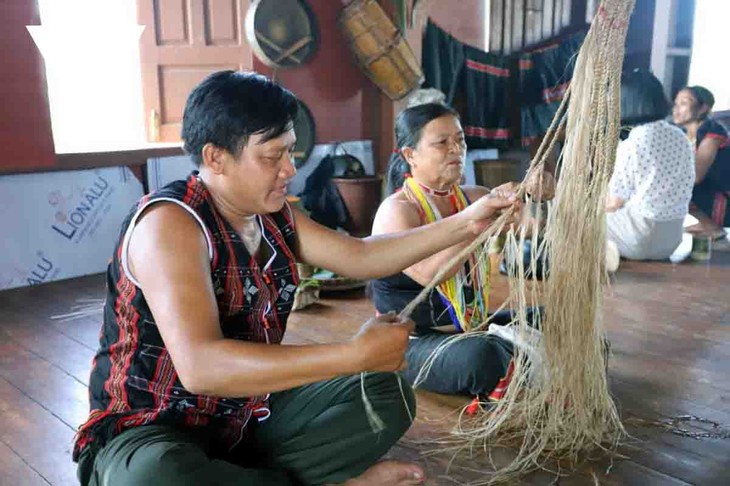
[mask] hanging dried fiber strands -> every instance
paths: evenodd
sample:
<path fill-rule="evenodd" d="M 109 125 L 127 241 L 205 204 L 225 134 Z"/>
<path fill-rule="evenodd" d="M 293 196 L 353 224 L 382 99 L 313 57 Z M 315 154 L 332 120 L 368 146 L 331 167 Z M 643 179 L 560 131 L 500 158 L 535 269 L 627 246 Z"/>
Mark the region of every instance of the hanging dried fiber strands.
<path fill-rule="evenodd" d="M 551 461 L 559 460 L 562 466 L 575 464 L 582 453 L 598 448 L 613 449 L 625 433 L 608 388 L 606 373 L 606 348 L 602 324 L 602 289 L 606 279 L 604 264 L 606 239 L 604 204 L 619 137 L 620 101 L 620 83 L 626 33 L 634 0 L 603 0 L 577 57 L 573 80 L 525 179 L 540 178 L 547 157 L 564 127 L 565 137 L 555 198 L 545 221 L 534 220 L 518 229 L 509 229 L 505 251 L 508 266 L 516 270 L 510 273 L 510 297 L 508 302 L 516 312 L 515 342 L 531 343 L 535 346 L 516 346 L 514 373 L 504 398 L 473 417 L 464 416 L 449 443 L 456 451 L 510 447 L 516 449 L 516 456 L 510 464 L 499 468 L 477 484 L 496 483 L 537 468 L 550 468 Z M 525 278 L 521 246 L 527 236 L 535 242 L 539 231 L 544 231 L 543 243 L 531 247 L 531 269 L 546 255 L 550 265 L 550 273 L 541 290 L 545 311 L 539 324 L 542 336 L 537 342 L 526 318 L 526 309 L 538 304 L 537 284 Z M 480 253 L 482 244 L 502 231 L 511 214 L 505 213 L 432 280 L 437 282 L 472 252 Z M 435 286 L 432 282 L 401 314 L 408 316 Z M 458 335 L 454 340 L 467 339 L 483 331 Z M 448 343 L 433 353 L 448 352 Z M 428 363 L 421 372 L 428 373 Z"/>

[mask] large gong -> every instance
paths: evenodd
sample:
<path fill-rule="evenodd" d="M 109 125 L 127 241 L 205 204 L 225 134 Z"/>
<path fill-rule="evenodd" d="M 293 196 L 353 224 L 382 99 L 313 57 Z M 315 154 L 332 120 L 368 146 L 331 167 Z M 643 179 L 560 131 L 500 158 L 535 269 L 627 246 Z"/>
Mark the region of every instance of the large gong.
<path fill-rule="evenodd" d="M 302 0 L 255 0 L 248 10 L 245 22 L 245 28 L 247 40 L 256 56 L 266 65 L 277 68 L 288 68 L 300 66 L 310 59 L 318 48 L 319 36 L 316 19 L 310 7 Z"/>

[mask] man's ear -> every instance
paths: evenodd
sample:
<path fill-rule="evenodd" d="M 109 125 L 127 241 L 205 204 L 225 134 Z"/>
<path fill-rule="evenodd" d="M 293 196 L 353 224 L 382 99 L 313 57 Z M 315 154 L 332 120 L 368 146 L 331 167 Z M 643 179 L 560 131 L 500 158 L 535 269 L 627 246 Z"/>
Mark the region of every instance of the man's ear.
<path fill-rule="evenodd" d="M 227 159 L 230 155 L 228 151 L 212 143 L 206 143 L 201 151 L 202 161 L 202 165 L 215 174 L 220 174 L 223 172 Z"/>

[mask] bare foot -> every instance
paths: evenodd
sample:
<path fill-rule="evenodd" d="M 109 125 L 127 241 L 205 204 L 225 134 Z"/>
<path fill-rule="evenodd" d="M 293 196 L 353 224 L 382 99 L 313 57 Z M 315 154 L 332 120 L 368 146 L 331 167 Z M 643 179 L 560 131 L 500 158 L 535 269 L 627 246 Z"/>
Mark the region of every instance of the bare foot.
<path fill-rule="evenodd" d="M 690 214 L 698 220 L 698 223 L 687 227 L 684 229 L 686 233 L 711 237 L 714 239 L 724 238 L 725 234 L 725 229 L 714 222 L 714 221 L 696 208 L 690 208 Z"/>
<path fill-rule="evenodd" d="M 713 222 L 708 222 L 705 221 L 689 226 L 684 229 L 687 233 L 698 235 L 707 236 L 716 239 L 724 237 L 726 233 L 724 229 Z"/>
<path fill-rule="evenodd" d="M 398 461 L 386 460 L 375 464 L 358 477 L 345 482 L 345 486 L 403 486 L 420 485 L 424 483 L 424 472 L 418 465 Z"/>

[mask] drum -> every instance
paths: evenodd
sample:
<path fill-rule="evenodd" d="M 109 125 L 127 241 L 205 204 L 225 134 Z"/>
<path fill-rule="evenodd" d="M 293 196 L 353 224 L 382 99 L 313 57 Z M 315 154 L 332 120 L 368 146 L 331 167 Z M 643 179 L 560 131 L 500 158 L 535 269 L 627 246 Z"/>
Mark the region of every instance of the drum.
<path fill-rule="evenodd" d="M 370 79 L 393 100 L 401 99 L 420 86 L 424 78 L 419 62 L 407 42 L 376 0 L 355 0 L 344 8 L 339 17 L 338 22 L 351 50 L 354 54 L 359 65 Z"/>

